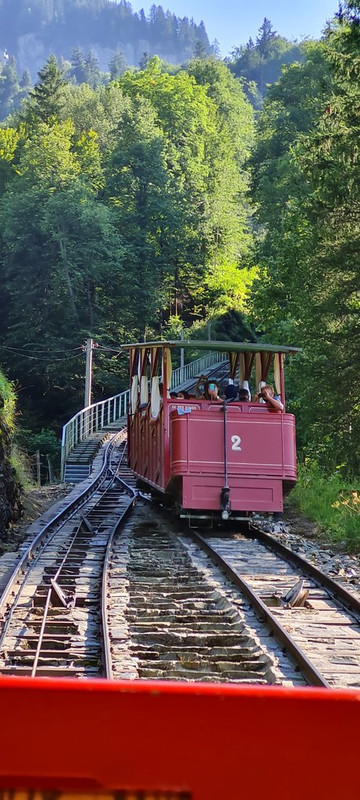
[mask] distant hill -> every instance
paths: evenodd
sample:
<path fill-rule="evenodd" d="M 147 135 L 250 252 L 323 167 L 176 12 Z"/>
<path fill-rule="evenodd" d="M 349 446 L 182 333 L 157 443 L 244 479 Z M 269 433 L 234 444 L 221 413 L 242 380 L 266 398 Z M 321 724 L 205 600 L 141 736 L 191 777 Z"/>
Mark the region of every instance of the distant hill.
<path fill-rule="evenodd" d="M 145 53 L 151 55 L 156 54 L 170 63 L 180 63 L 192 57 L 198 48 L 207 53 L 211 52 L 207 34 L 203 21 L 198 25 L 191 19 L 177 17 L 169 11 L 164 11 L 162 6 L 153 5 L 147 17 L 142 9 L 139 13 L 133 13 L 131 4 L 126 0 L 30 0 L 0 0 L 0 57 L 4 66 L 13 56 L 19 73 L 28 70 L 33 81 L 50 54 L 70 60 L 74 50 L 90 51 L 97 61 L 101 71 L 108 71 L 113 54 L 122 52 L 126 66 L 137 65 Z"/>

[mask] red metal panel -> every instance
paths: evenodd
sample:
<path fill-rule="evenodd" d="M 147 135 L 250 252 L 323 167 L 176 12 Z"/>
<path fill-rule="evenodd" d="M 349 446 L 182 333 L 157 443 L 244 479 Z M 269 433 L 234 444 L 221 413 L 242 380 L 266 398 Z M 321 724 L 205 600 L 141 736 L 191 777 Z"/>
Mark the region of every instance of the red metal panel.
<path fill-rule="evenodd" d="M 0 678 L 0 786 L 7 789 L 80 792 L 146 791 L 188 791 L 193 800 L 222 800 L 226 798 L 260 800 L 316 800 L 327 797 L 333 800 L 358 800 L 360 793 L 360 774 L 358 768 L 358 732 L 360 728 L 360 692 L 209 685 L 191 685 L 151 682 L 119 682 Z"/>
<path fill-rule="evenodd" d="M 144 408 L 136 411 L 128 426 L 129 444 L 129 454 L 128 461 L 129 465 L 138 476 L 149 482 L 149 484 L 163 491 L 169 479 L 169 467 L 166 463 L 166 452 L 169 448 L 168 439 L 165 435 L 164 424 L 164 409 L 162 405 L 158 416 L 155 420 L 151 416 L 150 403 Z"/>
<path fill-rule="evenodd" d="M 228 465 L 231 474 L 265 475 L 283 478 L 287 477 L 284 467 L 284 439 L 289 440 L 286 447 L 286 460 L 291 472 L 295 466 L 294 427 L 294 418 L 290 415 L 272 413 L 265 409 L 265 413 L 253 414 L 240 414 L 236 408 L 227 411 L 227 431 Z M 215 474 L 224 473 L 224 420 L 222 407 L 209 406 L 210 409 L 179 416 L 174 412 L 170 416 L 171 432 L 171 474 L 183 474 L 184 469 L 188 473 Z"/>
<path fill-rule="evenodd" d="M 245 405 L 228 406 L 226 415 L 228 484 L 230 488 L 230 503 L 232 511 L 283 511 L 282 482 L 296 479 L 295 423 L 293 415 L 271 412 L 265 408 Z M 225 483 L 224 452 L 224 412 L 222 406 L 203 403 L 201 410 L 192 409 L 189 414 L 178 413 L 175 409 L 170 416 L 170 468 L 172 476 L 183 476 L 183 508 L 219 510 L 221 506 L 221 491 Z"/>
<path fill-rule="evenodd" d="M 258 511 L 271 512 L 283 510 L 283 489 L 281 480 L 262 478 L 239 478 L 229 477 L 228 481 L 230 488 L 230 507 L 232 512 L 239 511 Z M 183 477 L 182 483 L 183 487 L 183 498 L 182 505 L 184 509 L 202 510 L 207 509 L 217 511 L 221 510 L 221 492 L 225 481 L 211 476 L 196 476 L 190 475 Z"/>
<path fill-rule="evenodd" d="M 296 481 L 297 476 L 296 459 L 296 437 L 294 416 L 286 414 L 283 426 L 284 468 L 284 473 L 287 479 Z"/>
<path fill-rule="evenodd" d="M 148 481 L 150 485 L 164 491 L 172 477 L 182 476 L 196 480 L 184 480 L 184 508 L 219 510 L 221 489 L 224 485 L 224 445 L 223 434 L 224 414 L 222 405 L 199 402 L 180 405 L 166 400 L 156 421 L 151 418 L 150 406 L 136 412 L 129 425 L 130 458 L 128 462 L 136 474 Z M 228 478 L 231 490 L 230 499 L 232 511 L 282 511 L 282 481 L 296 480 L 295 422 L 293 415 L 274 413 L 261 406 L 243 405 L 228 406 L 227 415 Z"/>

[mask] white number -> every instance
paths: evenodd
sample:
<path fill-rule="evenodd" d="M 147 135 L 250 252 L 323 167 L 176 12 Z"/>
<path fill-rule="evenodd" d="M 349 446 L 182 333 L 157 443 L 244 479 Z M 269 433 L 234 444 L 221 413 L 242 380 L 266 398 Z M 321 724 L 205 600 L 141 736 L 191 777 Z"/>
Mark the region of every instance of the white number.
<path fill-rule="evenodd" d="M 241 451 L 241 437 L 237 435 L 233 435 L 231 438 L 232 446 L 232 450 L 237 451 Z"/>

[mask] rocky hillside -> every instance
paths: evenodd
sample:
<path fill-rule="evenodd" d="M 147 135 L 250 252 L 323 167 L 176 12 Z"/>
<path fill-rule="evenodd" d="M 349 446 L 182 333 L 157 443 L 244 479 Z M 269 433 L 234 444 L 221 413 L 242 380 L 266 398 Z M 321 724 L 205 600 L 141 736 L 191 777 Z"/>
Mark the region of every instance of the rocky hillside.
<path fill-rule="evenodd" d="M 142 9 L 134 14 L 130 3 L 125 0 L 15 0 L 0 0 L 0 50 L 5 65 L 10 58 L 15 58 L 19 74 L 28 69 L 33 80 L 51 53 L 70 61 L 73 50 L 79 48 L 86 52 L 91 51 L 101 70 L 107 72 L 113 54 L 120 51 L 127 66 L 133 65 L 137 66 L 144 53 L 155 54 L 172 63 L 179 63 L 192 57 L 197 46 L 204 48 L 205 52 L 210 52 L 208 37 L 203 23 L 196 24 L 193 19 L 181 18 L 157 5 L 152 6 L 147 17 Z"/>

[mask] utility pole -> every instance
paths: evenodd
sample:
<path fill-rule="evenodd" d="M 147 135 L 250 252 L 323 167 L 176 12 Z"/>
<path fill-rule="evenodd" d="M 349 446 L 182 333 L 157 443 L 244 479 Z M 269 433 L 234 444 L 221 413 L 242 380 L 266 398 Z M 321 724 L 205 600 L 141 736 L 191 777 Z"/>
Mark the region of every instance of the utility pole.
<path fill-rule="evenodd" d="M 184 348 L 180 348 L 180 357 L 181 377 L 181 384 L 184 380 L 184 373 L 185 357 Z M 180 334 L 181 339 L 183 342 L 184 338 L 184 330 L 182 327 Z"/>
<path fill-rule="evenodd" d="M 92 357 L 94 345 L 94 342 L 92 338 L 88 338 L 86 341 L 86 345 L 84 349 L 86 350 L 86 364 L 85 385 L 84 408 L 86 408 L 91 405 L 92 385 Z"/>

